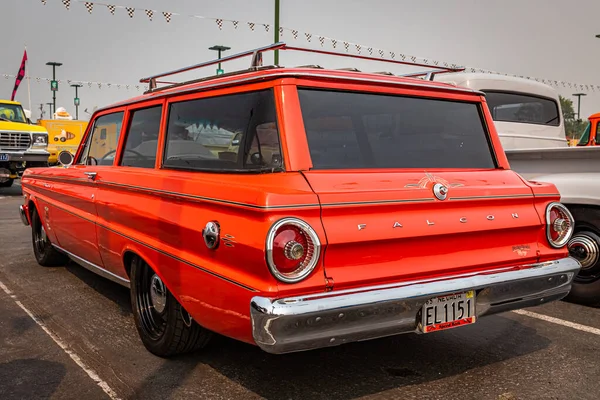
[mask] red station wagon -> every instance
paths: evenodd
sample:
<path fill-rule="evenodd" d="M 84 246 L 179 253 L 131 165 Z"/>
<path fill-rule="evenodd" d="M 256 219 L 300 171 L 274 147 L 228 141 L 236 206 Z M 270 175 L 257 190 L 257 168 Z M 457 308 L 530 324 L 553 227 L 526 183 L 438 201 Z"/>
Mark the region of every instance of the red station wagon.
<path fill-rule="evenodd" d="M 27 169 L 22 180 L 24 203 L 20 208 L 23 223 L 31 226 L 35 257 L 42 266 L 62 265 L 69 259 L 129 288 L 136 327 L 146 348 L 155 355 L 166 356 L 202 348 L 214 332 L 255 345 L 270 353 L 288 353 L 409 332 L 428 333 L 475 323 L 479 317 L 560 299 L 567 295 L 580 264 L 568 255 L 566 245 L 573 232 L 574 221 L 553 184 L 528 182 L 510 169 L 482 93 L 424 79 L 348 70 L 329 70 L 314 66 L 291 68 L 262 65 L 262 51 L 300 49 L 277 44 L 147 78 L 149 90 L 142 96 L 95 111 L 76 156 L 61 153 L 62 167 Z M 246 56 L 253 56 L 251 69 L 182 83 L 158 86 L 162 77 Z"/>

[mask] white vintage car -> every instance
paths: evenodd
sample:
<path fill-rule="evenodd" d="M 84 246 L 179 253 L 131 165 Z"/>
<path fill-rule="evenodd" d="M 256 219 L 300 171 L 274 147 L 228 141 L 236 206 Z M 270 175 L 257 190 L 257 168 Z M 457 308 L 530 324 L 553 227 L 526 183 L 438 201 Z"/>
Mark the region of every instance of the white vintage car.
<path fill-rule="evenodd" d="M 556 185 L 561 194 L 561 201 L 568 206 L 576 221 L 576 232 L 569 243 L 570 253 L 581 262 L 582 268 L 575 280 L 569 297 L 572 301 L 600 307 L 600 147 L 569 147 L 565 134 L 564 123 L 558 92 L 548 85 L 527 79 L 500 75 L 477 73 L 452 73 L 436 75 L 435 80 L 485 92 L 487 103 L 512 169 L 528 180 L 550 182 Z"/>

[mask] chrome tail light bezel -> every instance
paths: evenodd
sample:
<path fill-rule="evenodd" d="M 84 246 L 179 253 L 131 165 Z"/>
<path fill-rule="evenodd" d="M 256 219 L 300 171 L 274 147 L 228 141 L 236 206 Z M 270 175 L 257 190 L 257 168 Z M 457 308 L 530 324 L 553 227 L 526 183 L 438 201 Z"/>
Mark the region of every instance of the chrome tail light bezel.
<path fill-rule="evenodd" d="M 546 208 L 545 219 L 546 217 L 546 235 L 548 242 L 552 247 L 557 249 L 565 247 L 574 234 L 575 226 L 575 222 L 573 217 L 568 208 L 561 203 L 557 202 L 551 202 Z M 560 239 L 556 241 L 552 238 L 551 233 L 554 223 L 550 219 L 551 211 L 556 208 L 566 219 L 568 224 L 568 228 L 566 232 Z"/>
<path fill-rule="evenodd" d="M 267 234 L 265 247 L 267 264 L 272 275 L 281 282 L 288 283 L 296 283 L 302 281 L 310 275 L 317 265 L 320 257 L 321 249 L 321 242 L 315 230 L 306 222 L 300 219 L 292 217 L 287 217 L 277 221 L 272 225 Z M 307 265 L 291 273 L 284 273 L 280 272 L 274 262 L 273 255 L 273 246 L 275 237 L 278 230 L 285 225 L 290 225 L 302 230 L 307 237 L 312 241 L 313 245 L 312 254 L 310 260 Z"/>

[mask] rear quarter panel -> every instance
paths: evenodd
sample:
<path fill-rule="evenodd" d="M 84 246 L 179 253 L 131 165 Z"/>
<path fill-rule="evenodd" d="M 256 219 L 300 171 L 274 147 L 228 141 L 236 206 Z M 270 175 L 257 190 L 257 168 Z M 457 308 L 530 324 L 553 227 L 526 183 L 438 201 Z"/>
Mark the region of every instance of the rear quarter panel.
<path fill-rule="evenodd" d="M 96 196 L 99 246 L 106 268 L 127 279 L 127 271 L 123 262 L 125 253 L 130 251 L 142 257 L 162 277 L 169 289 L 201 325 L 229 336 L 252 342 L 249 315 L 251 298 L 256 295 L 275 297 L 281 292 L 317 292 L 325 290 L 324 273 L 320 266 L 301 284 L 290 287 L 277 282 L 269 272 L 265 259 L 265 239 L 269 228 L 278 219 L 291 216 L 303 219 L 315 228 L 323 243 L 325 239 L 320 222 L 320 212 L 317 200 L 300 173 L 286 173 L 255 175 L 247 174 L 239 175 L 162 170 L 145 170 L 134 168 L 118 167 L 97 176 L 98 191 Z M 202 231 L 208 221 L 217 221 L 221 229 L 221 241 L 217 250 L 209 250 L 203 240 Z"/>

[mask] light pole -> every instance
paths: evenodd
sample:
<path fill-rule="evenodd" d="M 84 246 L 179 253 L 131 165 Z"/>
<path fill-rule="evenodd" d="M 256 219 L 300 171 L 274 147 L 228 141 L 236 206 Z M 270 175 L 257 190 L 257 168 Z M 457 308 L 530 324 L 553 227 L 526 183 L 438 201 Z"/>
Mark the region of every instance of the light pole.
<path fill-rule="evenodd" d="M 46 65 L 51 66 L 52 66 L 53 72 L 53 78 L 51 82 L 51 90 L 53 94 L 53 107 L 56 112 L 56 91 L 58 91 L 58 83 L 56 80 L 56 73 L 55 75 L 56 67 L 62 66 L 62 63 L 56 62 L 47 62 Z"/>
<path fill-rule="evenodd" d="M 275 0 L 275 20 L 274 41 L 275 43 L 279 42 L 280 34 L 280 0 Z M 279 65 L 279 51 L 275 49 L 274 54 L 274 65 Z"/>
<path fill-rule="evenodd" d="M 581 120 L 580 115 L 580 99 L 582 96 L 586 96 L 586 93 L 576 93 L 572 95 L 578 98 L 578 110 L 577 112 L 578 120 Z"/>
<path fill-rule="evenodd" d="M 226 46 L 220 45 L 215 45 L 209 48 L 209 50 L 219 51 L 218 52 L 218 58 L 220 61 L 222 52 L 225 51 L 230 50 L 231 48 Z M 221 63 L 219 62 L 217 71 L 217 75 L 223 74 L 224 72 L 222 68 L 221 70 Z"/>
<path fill-rule="evenodd" d="M 52 107 L 53 103 L 46 103 L 49 107 L 49 119 L 52 119 Z"/>
<path fill-rule="evenodd" d="M 80 100 L 78 96 L 78 88 L 82 87 L 84 85 L 80 84 L 73 84 L 70 86 L 75 88 L 75 94 L 74 103 L 76 110 L 76 120 L 78 120 L 78 108 L 80 104 Z"/>

